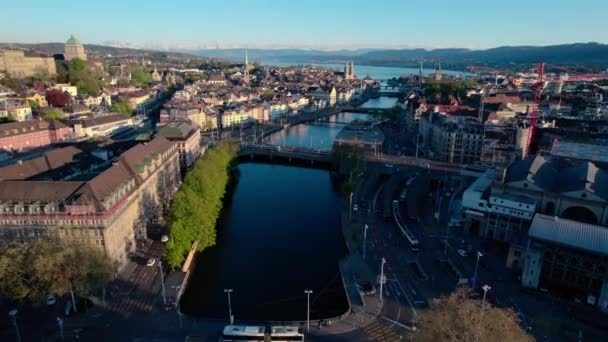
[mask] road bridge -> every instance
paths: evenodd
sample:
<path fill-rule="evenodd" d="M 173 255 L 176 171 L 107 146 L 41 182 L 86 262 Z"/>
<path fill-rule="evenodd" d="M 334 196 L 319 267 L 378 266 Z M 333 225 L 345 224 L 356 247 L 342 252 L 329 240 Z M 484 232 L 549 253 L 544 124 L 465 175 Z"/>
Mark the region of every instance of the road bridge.
<path fill-rule="evenodd" d="M 282 146 L 267 144 L 256 144 L 242 143 L 239 155 L 243 157 L 273 159 L 278 159 L 290 162 L 323 163 L 328 164 L 332 162 L 332 150 L 301 147 L 296 147 Z M 382 163 L 393 166 L 404 166 L 425 169 L 436 172 L 443 172 L 465 176 L 480 177 L 487 169 L 487 167 L 479 166 L 453 164 L 445 162 L 410 156 L 403 156 L 367 153 L 362 156 L 368 162 L 375 163 Z"/>
<path fill-rule="evenodd" d="M 320 163 L 329 164 L 332 160 L 332 151 L 328 150 L 299 147 L 282 146 L 267 144 L 253 144 L 243 143 L 239 152 L 239 156 L 252 158 L 276 159 L 291 162 L 303 162 L 311 164 Z"/>

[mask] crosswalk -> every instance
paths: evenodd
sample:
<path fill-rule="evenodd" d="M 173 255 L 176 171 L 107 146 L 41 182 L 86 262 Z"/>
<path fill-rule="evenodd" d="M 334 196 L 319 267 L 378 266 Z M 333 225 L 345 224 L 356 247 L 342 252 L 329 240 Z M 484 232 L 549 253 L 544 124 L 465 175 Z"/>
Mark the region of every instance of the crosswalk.
<path fill-rule="evenodd" d="M 382 342 L 397 342 L 402 340 L 402 336 L 398 334 L 384 322 L 376 320 L 362 329 L 375 341 Z"/>

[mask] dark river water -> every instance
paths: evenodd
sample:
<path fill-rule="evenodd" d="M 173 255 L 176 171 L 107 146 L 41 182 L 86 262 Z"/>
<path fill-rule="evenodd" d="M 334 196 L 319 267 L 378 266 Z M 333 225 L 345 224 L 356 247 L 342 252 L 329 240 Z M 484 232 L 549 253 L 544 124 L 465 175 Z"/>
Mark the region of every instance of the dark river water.
<path fill-rule="evenodd" d="M 311 289 L 315 292 L 311 298 L 311 317 L 329 317 L 342 314 L 347 310 L 347 304 L 338 268 L 338 261 L 346 252 L 340 225 L 340 195 L 333 189 L 329 171 L 281 165 L 254 163 L 239 164 L 240 178 L 227 209 L 223 225 L 218 228 L 218 245 L 198 255 L 196 267 L 181 302 L 181 308 L 186 314 L 212 318 L 228 318 L 227 298 L 222 289 L 233 288 L 232 301 L 233 313 L 237 320 L 304 320 L 306 313 L 305 289 Z"/>
<path fill-rule="evenodd" d="M 240 176 L 233 194 L 225 205 L 224 216 L 218 227 L 218 242 L 216 246 L 205 251 L 197 257 L 196 265 L 180 304 L 184 313 L 197 317 L 228 319 L 228 304 L 224 289 L 232 289 L 232 308 L 236 321 L 306 320 L 306 298 L 303 290 L 314 290 L 311 299 L 311 319 L 332 317 L 343 314 L 348 307 L 338 266 L 339 260 L 347 253 L 340 226 L 340 196 L 327 170 L 261 163 L 251 163 L 243 163 L 238 166 Z M 271 143 L 329 149 L 334 138 L 347 122 L 357 119 L 366 119 L 369 115 L 356 113 L 341 113 L 331 117 L 328 122 L 314 122 L 301 124 L 271 135 L 268 139 Z"/>

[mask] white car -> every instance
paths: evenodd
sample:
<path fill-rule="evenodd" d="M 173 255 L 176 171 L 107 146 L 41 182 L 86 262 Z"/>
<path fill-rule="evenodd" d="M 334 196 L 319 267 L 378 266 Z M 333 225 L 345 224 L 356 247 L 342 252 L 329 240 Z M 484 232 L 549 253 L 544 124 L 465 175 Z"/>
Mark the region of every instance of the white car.
<path fill-rule="evenodd" d="M 161 238 L 161 242 L 163 242 L 163 243 L 168 241 L 169 239 L 170 238 L 166 235 L 163 235 Z"/>
<path fill-rule="evenodd" d="M 458 255 L 459 253 L 462 257 L 466 257 L 467 256 L 467 252 L 466 251 L 462 249 L 458 249 L 457 253 L 458 251 Z"/>
<path fill-rule="evenodd" d="M 47 297 L 46 302 L 48 306 L 52 306 L 56 304 L 56 299 L 54 295 L 53 294 L 49 294 Z"/>
<path fill-rule="evenodd" d="M 149 258 L 147 262 L 147 266 L 154 266 L 156 262 L 156 259 L 154 258 Z"/>
<path fill-rule="evenodd" d="M 358 211 L 358 205 L 356 204 L 354 204 L 353 209 L 353 211 Z"/>

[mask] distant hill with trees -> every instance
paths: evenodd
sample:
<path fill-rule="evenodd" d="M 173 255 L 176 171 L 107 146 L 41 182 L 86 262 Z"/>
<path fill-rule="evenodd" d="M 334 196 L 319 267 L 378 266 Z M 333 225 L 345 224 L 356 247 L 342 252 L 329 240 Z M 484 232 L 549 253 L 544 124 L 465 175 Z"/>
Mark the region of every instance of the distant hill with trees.
<path fill-rule="evenodd" d="M 440 62 L 444 69 L 463 70 L 470 65 L 482 65 L 496 68 L 515 69 L 529 66 L 536 63 L 542 62 L 561 65 L 578 66 L 591 70 L 602 70 L 608 67 L 608 45 L 596 43 L 577 43 L 571 44 L 544 46 L 506 46 L 482 50 L 475 50 L 459 48 L 439 49 L 368 49 L 329 51 L 293 49 L 249 49 L 248 53 L 250 60 L 265 63 L 279 62 L 300 63 L 342 63 L 346 60 L 351 60 L 360 65 L 404 67 L 417 67 L 420 61 L 424 62 L 427 67 Z M 244 49 L 215 49 L 213 50 L 201 50 L 194 52 L 198 55 L 217 58 L 224 58 L 239 61 L 243 59 Z"/>

